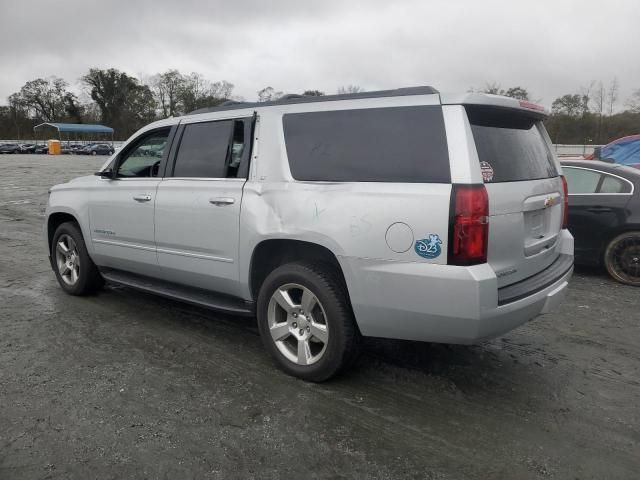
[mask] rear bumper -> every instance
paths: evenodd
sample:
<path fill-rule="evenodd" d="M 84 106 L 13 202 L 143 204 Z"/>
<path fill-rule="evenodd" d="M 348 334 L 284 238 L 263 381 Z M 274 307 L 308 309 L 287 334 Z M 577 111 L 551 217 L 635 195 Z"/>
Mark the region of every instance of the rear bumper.
<path fill-rule="evenodd" d="M 345 270 L 350 295 L 357 323 L 363 335 L 370 336 L 445 343 L 471 344 L 501 335 L 534 318 L 553 309 L 563 298 L 573 271 L 573 238 L 566 230 L 561 233 L 560 257 L 550 268 L 510 288 L 498 289 L 496 275 L 488 264 L 465 267 L 419 263 L 402 263 L 346 258 L 340 260 L 348 264 Z"/>

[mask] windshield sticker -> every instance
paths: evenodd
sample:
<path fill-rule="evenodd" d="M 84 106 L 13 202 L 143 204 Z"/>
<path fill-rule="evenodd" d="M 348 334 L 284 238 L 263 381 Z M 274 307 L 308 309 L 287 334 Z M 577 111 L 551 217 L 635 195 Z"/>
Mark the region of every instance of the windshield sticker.
<path fill-rule="evenodd" d="M 428 239 L 424 239 L 416 241 L 415 246 L 415 252 L 420 256 L 424 258 L 431 259 L 438 257 L 441 253 L 441 246 L 442 242 L 438 234 L 429 234 Z"/>
<path fill-rule="evenodd" d="M 494 176 L 494 172 L 493 168 L 489 162 L 484 161 L 480 162 L 480 163 L 483 180 L 485 182 L 490 182 L 492 181 Z"/>

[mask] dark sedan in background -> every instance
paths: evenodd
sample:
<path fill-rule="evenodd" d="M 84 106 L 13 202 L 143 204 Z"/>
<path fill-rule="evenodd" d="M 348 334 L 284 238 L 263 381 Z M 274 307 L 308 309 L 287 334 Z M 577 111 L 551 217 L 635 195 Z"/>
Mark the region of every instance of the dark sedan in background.
<path fill-rule="evenodd" d="M 14 154 L 19 153 L 20 149 L 20 145 L 13 143 L 7 143 L 3 144 L 0 144 L 0 154 Z"/>
<path fill-rule="evenodd" d="M 640 286 L 640 170 L 623 165 L 591 160 L 562 161 L 563 173 L 567 181 L 569 193 L 569 229 L 575 238 L 575 262 L 580 264 L 597 265 L 604 265 L 611 276 L 618 281 L 631 285 Z"/>
<path fill-rule="evenodd" d="M 103 144 L 90 144 L 83 147 L 75 151 L 76 154 L 95 155 L 111 155 L 114 153 L 114 149 L 112 145 L 101 143 Z"/>

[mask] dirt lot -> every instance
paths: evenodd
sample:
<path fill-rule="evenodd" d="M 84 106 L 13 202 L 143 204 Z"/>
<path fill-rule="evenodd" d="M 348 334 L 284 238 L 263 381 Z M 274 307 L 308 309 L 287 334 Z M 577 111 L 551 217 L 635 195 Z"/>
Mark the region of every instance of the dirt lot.
<path fill-rule="evenodd" d="M 0 479 L 73 478 L 262 478 L 579 479 L 634 479 L 640 476 L 640 314 L 637 289 L 616 284 L 598 271 L 577 271 L 563 307 L 495 341 L 475 347 L 450 346 L 371 340 L 355 371 L 330 383 L 315 385 L 293 379 L 276 370 L 262 348 L 253 320 L 215 314 L 123 288 L 108 287 L 96 297 L 78 298 L 63 294 L 48 264 L 41 230 L 48 186 L 95 170 L 105 158 L 1 155 L 0 162 Z"/>

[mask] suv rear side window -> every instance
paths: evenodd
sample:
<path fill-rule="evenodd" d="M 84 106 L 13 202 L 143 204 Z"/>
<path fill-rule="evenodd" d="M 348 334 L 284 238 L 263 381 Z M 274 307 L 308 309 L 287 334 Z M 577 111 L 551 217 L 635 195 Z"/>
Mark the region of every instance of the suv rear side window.
<path fill-rule="evenodd" d="M 493 107 L 479 106 L 465 106 L 470 123 L 485 181 L 490 183 L 522 181 L 548 178 L 558 176 L 553 156 L 548 146 L 542 131 L 543 127 L 542 122 L 537 119 L 514 110 Z"/>
<path fill-rule="evenodd" d="M 288 114 L 283 115 L 284 132 L 289 163 L 292 175 L 296 180 L 319 181 L 359 182 L 450 183 L 450 171 L 443 115 L 440 106 L 416 106 L 315 112 Z"/>

